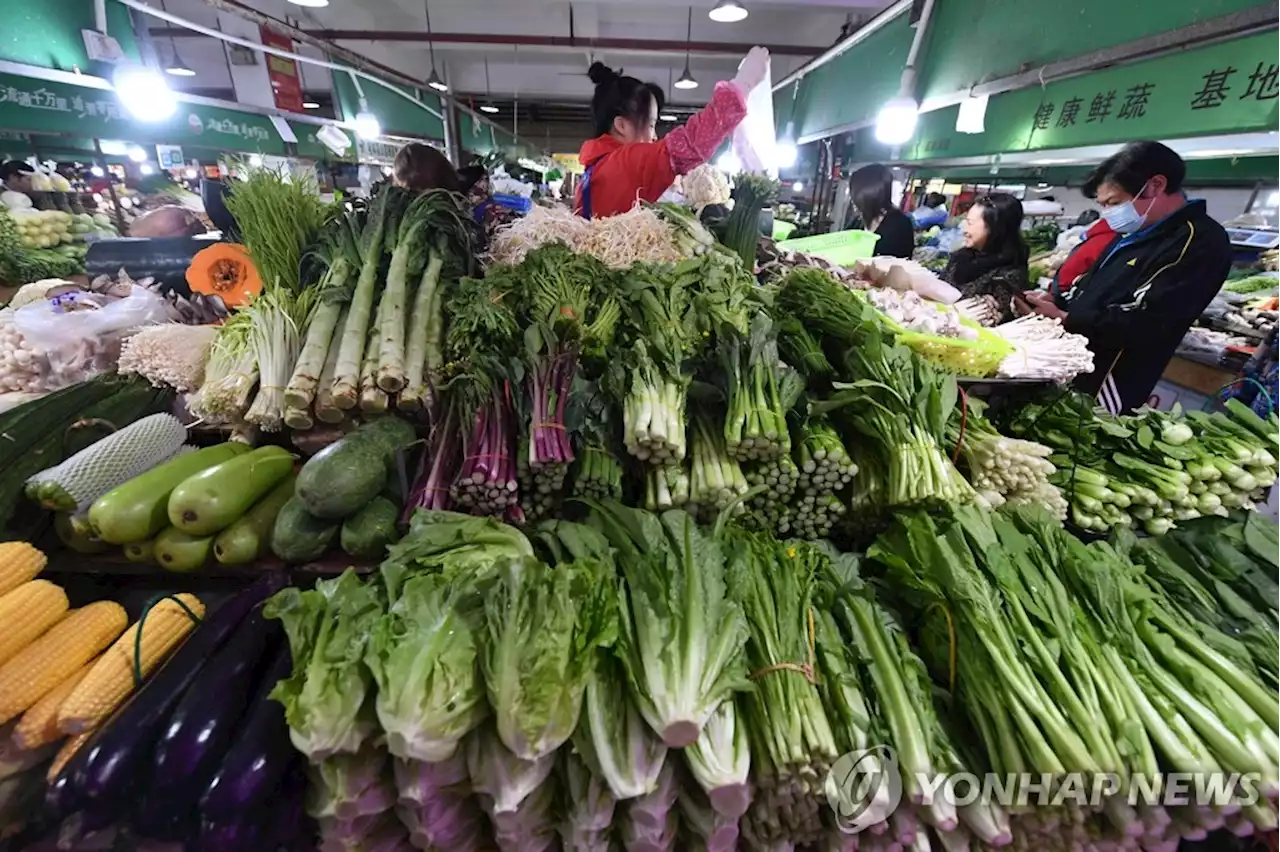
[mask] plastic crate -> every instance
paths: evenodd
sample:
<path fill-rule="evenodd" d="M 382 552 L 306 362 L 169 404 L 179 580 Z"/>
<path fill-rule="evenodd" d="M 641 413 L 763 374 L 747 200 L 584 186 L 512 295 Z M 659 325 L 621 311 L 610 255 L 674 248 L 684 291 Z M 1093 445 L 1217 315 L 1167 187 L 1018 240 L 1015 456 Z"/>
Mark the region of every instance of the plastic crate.
<path fill-rule="evenodd" d="M 773 225 L 773 231 L 772 236 L 775 241 L 783 241 L 787 239 L 797 226 L 793 223 L 775 219 Z"/>
<path fill-rule="evenodd" d="M 881 312 L 880 319 L 894 331 L 898 341 L 927 359 L 960 376 L 975 378 L 985 378 L 994 374 L 1005 357 L 1015 351 L 1013 345 L 992 331 L 965 317 L 960 317 L 961 324 L 976 331 L 978 336 L 976 340 L 969 340 L 945 337 L 909 331 Z M 938 305 L 938 310 L 945 310 L 944 306 Z"/>
<path fill-rule="evenodd" d="M 873 232 L 858 230 L 848 230 L 827 234 L 822 234 L 778 243 L 778 249 L 800 252 L 822 258 L 838 265 L 844 265 L 874 257 L 876 244 L 880 236 Z"/>
<path fill-rule="evenodd" d="M 532 209 L 533 203 L 531 199 L 527 197 L 516 195 L 501 194 L 495 193 L 492 197 L 493 202 L 499 205 L 515 211 L 523 215 L 528 213 Z"/>

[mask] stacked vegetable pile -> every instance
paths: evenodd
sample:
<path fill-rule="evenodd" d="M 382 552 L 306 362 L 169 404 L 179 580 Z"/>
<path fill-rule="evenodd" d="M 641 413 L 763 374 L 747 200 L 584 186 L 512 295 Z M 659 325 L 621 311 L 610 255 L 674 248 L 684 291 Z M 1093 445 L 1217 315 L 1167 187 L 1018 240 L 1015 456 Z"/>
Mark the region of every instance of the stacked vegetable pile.
<path fill-rule="evenodd" d="M 1053 448 L 1057 473 L 1051 478 L 1067 496 L 1071 506 L 1071 520 L 1084 530 L 1105 533 L 1116 527 L 1140 524 L 1149 534 L 1162 534 L 1178 522 L 1249 506 L 1264 499 L 1265 490 L 1275 481 L 1280 453 L 1280 423 L 1274 414 L 1265 421 L 1235 399 L 1227 403 L 1225 414 L 1175 409 L 1171 412 L 1144 410 L 1132 416 L 1112 417 L 1095 410 L 1091 399 L 1064 391 L 1043 402 L 1026 405 L 1012 414 L 1006 430 L 1012 435 L 1033 440 Z"/>
<path fill-rule="evenodd" d="M 82 253 L 77 250 L 74 255 L 42 246 L 53 235 L 43 232 L 45 214 L 33 211 L 21 217 L 22 224 L 7 208 L 0 207 L 0 284 L 20 285 L 43 279 L 68 276 L 84 271 L 79 257 Z M 57 245 L 57 240 L 47 245 Z M 65 214 L 54 212 L 59 217 Z M 36 225 L 36 216 L 41 217 Z"/>
<path fill-rule="evenodd" d="M 294 491 L 293 456 L 278 446 L 251 447 L 234 441 L 198 449 L 184 445 L 187 430 L 171 414 L 152 414 L 104 437 L 55 466 L 38 471 L 25 480 L 25 493 L 30 500 L 58 513 L 54 524 L 66 545 L 83 553 L 102 552 L 112 545 L 120 546 L 130 561 L 156 564 L 170 571 L 190 572 L 214 561 L 226 565 L 248 564 L 268 553 L 277 518 Z"/>
<path fill-rule="evenodd" d="M 1199 839 L 1224 825 L 1239 836 L 1275 830 L 1279 742 L 1274 670 L 1261 668 L 1224 618 L 1186 605 L 1200 589 L 1185 579 L 1186 571 L 1166 559 L 1163 543 L 1125 553 L 1132 540 L 1085 545 L 1037 508 L 1024 506 L 994 514 L 966 506 L 936 519 L 920 513 L 904 513 L 868 553 L 904 615 L 919 628 L 914 640 L 941 691 L 939 703 L 970 728 L 966 743 L 955 742 L 968 766 L 1001 774 L 1028 772 L 1061 794 L 1066 773 L 1082 773 L 1086 781 L 1108 772 L 1118 781 L 1115 793 L 1094 806 L 1083 793 L 1052 799 L 1060 807 L 1028 807 L 1010 815 L 1008 831 L 1020 845 L 1066 849 L 1105 843 L 1107 848 L 1175 848 L 1180 838 Z M 1256 573 L 1230 575 L 1220 553 L 1212 558 L 1222 592 L 1259 598 L 1253 583 L 1262 575 L 1274 586 L 1277 546 L 1275 524 L 1252 518 L 1217 531 L 1239 548 L 1232 557 L 1260 567 Z M 1251 799 L 1236 775 L 1223 774 L 1225 796 L 1167 809 L 1138 795 L 1136 810 L 1127 799 L 1133 789 L 1159 789 L 1162 771 L 1197 773 L 1255 773 L 1258 796 Z M 1273 666 L 1278 635 L 1274 617 L 1258 619 L 1255 631 L 1269 644 L 1268 665 Z M 900 756 L 916 744 L 892 731 Z M 1168 570 L 1144 570 L 1159 560 Z"/>
<path fill-rule="evenodd" d="M 274 694 L 285 705 L 292 743 L 310 762 L 309 814 L 317 819 L 323 849 L 389 848 L 406 842 L 424 849 L 710 849 L 849 848 L 829 806 L 850 792 L 830 787 L 827 773 L 840 755 L 880 744 L 894 748 L 905 786 L 903 804 L 893 811 L 885 793 L 873 798 L 858 848 L 1108 844 L 1113 849 L 1160 848 L 1225 825 L 1240 835 L 1275 828 L 1277 728 L 1274 607 L 1276 536 L 1274 525 L 1251 516 L 1151 542 L 1083 545 L 1038 507 L 902 514 L 861 565 L 855 556 L 725 525 L 699 528 L 683 510 L 653 514 L 608 501 L 593 504 L 583 524 L 548 520 L 523 533 L 491 519 L 422 510 L 371 581 L 348 574 L 307 591 L 285 589 L 267 607 L 289 634 L 295 666 Z M 917 783 L 921 776 L 986 771 L 1048 773 L 1054 795 L 1066 772 L 1115 772 L 1120 787 L 1096 808 L 1042 803 L 1006 809 L 986 797 L 959 806 Z M 1196 767 L 1261 773 L 1263 797 L 1251 804 L 1179 808 L 1126 804 L 1131 782 Z M 1213 610 L 1226 595 L 1240 595 L 1258 608 L 1250 619 Z M 1241 559 L 1256 567 L 1249 576 L 1224 574 Z"/>
<path fill-rule="evenodd" d="M 485 279 L 450 282 L 445 292 L 444 375 L 450 379 L 436 406 L 428 454 L 410 497 L 410 506 L 435 509 L 460 508 L 519 520 L 549 517 L 565 497 L 614 496 L 654 510 L 681 507 L 706 520 L 730 506 L 757 527 L 813 538 L 824 538 L 854 513 L 859 524 L 891 507 L 972 500 L 975 495 L 942 450 L 957 397 L 955 379 L 896 342 L 872 304 L 819 269 L 797 268 L 772 286 L 760 287 L 731 253 L 717 247 L 676 264 L 636 264 L 621 272 L 557 244 L 531 250 L 517 266 L 491 266 Z"/>
<path fill-rule="evenodd" d="M 390 186 L 381 191 L 368 208 L 339 215 L 321 206 L 308 182 L 285 181 L 271 171 L 257 171 L 235 188 L 235 211 L 247 250 L 263 281 L 262 294 L 228 320 L 214 344 L 203 387 L 191 402 L 192 411 L 215 422 L 232 423 L 243 420 L 269 431 L 311 428 L 317 421 L 336 424 L 355 411 L 378 415 L 394 405 L 407 412 L 423 408 L 441 369 L 442 280 L 471 262 L 470 233 L 457 197 L 441 191 L 418 195 Z M 305 209 L 298 227 L 279 220 L 279 209 Z M 304 259 L 317 280 L 308 287 L 297 270 Z"/>
<path fill-rule="evenodd" d="M 139 379 L 103 375 L 49 394 L 0 414 L 0 433 L 6 436 L 5 452 L 0 455 L 0 526 L 4 538 L 10 538 L 24 529 L 21 516 L 15 523 L 14 516 L 30 505 L 22 500 L 28 481 L 42 471 L 57 467 L 67 459 L 102 439 L 104 430 L 123 429 L 136 421 L 169 409 L 173 400 L 172 392 L 154 389 Z"/>
<path fill-rule="evenodd" d="M 182 641 L 204 614 L 203 604 L 192 595 L 171 596 L 155 602 L 131 625 L 123 607 L 113 601 L 99 601 L 71 610 L 64 589 L 37 576 L 47 563 L 45 555 L 24 542 L 0 543 L 0 617 L 6 627 L 0 646 L 0 751 L 5 758 L 0 767 L 0 838 L 18 829 L 40 811 L 38 805 L 48 782 L 61 802 L 66 803 L 64 777 L 85 758 L 86 744 L 116 725 L 107 720 Z M 98 828 L 116 821 L 114 810 L 95 814 Z M 118 730 L 119 738 L 135 734 L 127 728 Z"/>
<path fill-rule="evenodd" d="M 283 578 L 269 573 L 206 616 L 201 602 L 189 595 L 161 598 L 141 616 L 142 641 L 136 642 L 131 628 L 102 658 L 66 700 L 58 716 L 60 726 L 107 660 L 113 664 L 109 695 L 94 704 L 96 729 L 85 728 L 74 741 L 74 753 L 50 766 L 44 814 L 60 821 L 62 835 L 106 844 L 122 834 L 136 844 L 140 839 L 188 843 L 210 850 L 295 848 L 311 834 L 301 808 L 306 785 L 296 753 L 291 749 L 281 707 L 268 695 L 290 666 L 289 651 L 278 624 L 263 617 L 263 599 L 280 588 Z M 135 644 L 143 650 L 140 666 L 132 662 Z M 140 678 L 143 682 L 134 699 L 124 703 Z"/>

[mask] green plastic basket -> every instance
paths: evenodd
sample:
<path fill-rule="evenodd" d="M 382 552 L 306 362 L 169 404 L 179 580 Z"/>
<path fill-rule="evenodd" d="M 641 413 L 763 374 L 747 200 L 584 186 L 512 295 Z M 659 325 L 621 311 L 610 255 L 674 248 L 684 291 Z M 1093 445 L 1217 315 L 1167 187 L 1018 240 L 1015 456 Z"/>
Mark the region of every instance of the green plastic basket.
<path fill-rule="evenodd" d="M 775 219 L 773 225 L 773 232 L 772 236 L 775 241 L 785 241 L 797 227 L 795 223 Z"/>
<path fill-rule="evenodd" d="M 875 246 L 880 237 L 877 233 L 860 230 L 848 230 L 827 234 L 822 234 L 778 243 L 778 249 L 799 252 L 819 257 L 838 265 L 843 265 L 875 257 Z"/>
<path fill-rule="evenodd" d="M 1015 351 L 1013 346 L 1003 338 L 968 318 L 960 317 L 961 324 L 976 331 L 978 336 L 976 340 L 957 339 L 909 331 L 882 312 L 879 318 L 893 330 L 899 342 L 912 349 L 921 356 L 958 375 L 971 378 L 985 378 L 994 374 L 1005 357 Z M 945 310 L 944 306 L 936 305 L 939 311 Z"/>

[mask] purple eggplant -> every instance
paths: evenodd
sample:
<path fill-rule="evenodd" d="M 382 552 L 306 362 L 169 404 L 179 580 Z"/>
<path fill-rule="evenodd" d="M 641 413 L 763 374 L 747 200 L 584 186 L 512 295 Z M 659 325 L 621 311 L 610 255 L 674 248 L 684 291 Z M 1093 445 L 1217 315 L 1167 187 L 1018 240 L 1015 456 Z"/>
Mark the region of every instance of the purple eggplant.
<path fill-rule="evenodd" d="M 246 852 L 246 850 L 271 849 L 277 848 L 268 841 L 264 845 L 263 817 L 243 817 L 226 822 L 216 822 L 206 819 L 202 821 L 199 834 L 199 840 L 195 847 L 198 852 Z"/>
<path fill-rule="evenodd" d="M 167 843 L 178 843 L 191 836 L 198 827 L 193 809 L 176 809 L 170 806 L 164 791 L 157 789 L 146 789 L 135 801 L 131 822 L 136 834 L 146 839 Z"/>
<path fill-rule="evenodd" d="M 282 644 L 267 670 L 229 749 L 219 769 L 208 786 L 201 802 L 201 811 L 205 817 L 215 821 L 227 821 L 239 814 L 257 811 L 278 788 L 296 761 L 297 753 L 291 744 L 283 706 L 269 697 L 276 683 L 288 676 L 292 669 L 292 661 L 287 642 Z"/>
<path fill-rule="evenodd" d="M 150 786 L 166 791 L 165 797 L 176 808 L 193 807 L 217 769 L 257 686 L 257 677 L 270 653 L 283 642 L 283 632 L 278 621 L 265 619 L 260 604 L 238 626 L 235 633 L 212 657 L 202 677 L 186 691 L 175 707 L 156 746 L 150 777 Z"/>
<path fill-rule="evenodd" d="M 314 848 L 314 826 L 305 811 L 306 775 L 301 755 L 298 755 L 283 781 L 278 797 L 273 797 L 270 820 L 271 840 L 275 848 L 290 850 L 297 849 L 309 840 Z"/>
<path fill-rule="evenodd" d="M 72 760 L 64 774 L 74 769 L 74 785 L 82 796 L 92 801 L 108 800 L 122 801 L 131 788 L 141 783 L 142 770 L 151 757 L 156 742 L 173 708 L 202 672 L 203 665 L 236 629 L 253 608 L 287 584 L 283 572 L 271 572 L 261 577 L 206 618 L 188 639 L 133 697 L 126 705 L 113 716 Z"/>

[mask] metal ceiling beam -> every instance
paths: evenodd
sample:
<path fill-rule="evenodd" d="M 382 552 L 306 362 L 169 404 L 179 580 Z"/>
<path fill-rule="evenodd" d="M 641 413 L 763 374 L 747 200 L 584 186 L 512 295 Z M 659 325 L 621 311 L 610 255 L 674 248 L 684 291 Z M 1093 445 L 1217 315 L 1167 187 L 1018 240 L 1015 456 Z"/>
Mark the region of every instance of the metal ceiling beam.
<path fill-rule="evenodd" d="M 682 53 L 687 50 L 693 53 L 742 56 L 753 47 L 753 43 L 720 42 L 622 38 L 575 38 L 567 36 L 544 36 L 477 33 L 433 33 L 397 30 L 360 30 L 306 29 L 296 31 L 304 34 L 314 41 L 361 41 L 546 47 L 579 50 L 591 49 L 662 53 Z M 820 46 L 765 44 L 766 48 L 774 55 L 812 57 L 820 54 L 827 48 Z M 157 38 L 180 38 L 198 35 L 182 28 L 158 28 L 150 31 Z M 217 0 L 216 5 L 228 0 Z"/>

